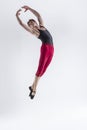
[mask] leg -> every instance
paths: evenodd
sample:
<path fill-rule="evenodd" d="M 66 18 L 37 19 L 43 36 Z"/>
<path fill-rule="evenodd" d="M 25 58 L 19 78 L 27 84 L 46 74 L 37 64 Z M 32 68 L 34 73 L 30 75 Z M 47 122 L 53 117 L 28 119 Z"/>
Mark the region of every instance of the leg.
<path fill-rule="evenodd" d="M 41 55 L 40 56 L 38 68 L 36 73 L 34 81 L 30 89 L 30 91 L 31 91 L 29 96 L 30 96 L 32 100 L 35 95 L 36 89 L 38 82 L 39 81 L 41 76 L 43 75 L 51 61 L 53 56 L 54 49 L 52 46 L 52 48 L 48 46 L 49 47 L 45 46 L 42 46 L 41 51 Z"/>
<path fill-rule="evenodd" d="M 44 74 L 47 68 L 51 62 L 51 61 L 53 57 L 54 51 L 54 47 L 49 47 L 50 52 L 49 50 L 49 56 L 45 64 L 44 69 L 42 75 Z"/>
<path fill-rule="evenodd" d="M 36 87 L 40 78 L 40 77 L 35 76 L 34 82 L 33 82 L 32 86 L 29 86 L 30 92 L 29 96 L 30 96 L 31 99 L 33 99 L 36 93 Z"/>
<path fill-rule="evenodd" d="M 44 69 L 42 75 L 44 74 L 48 67 L 51 62 L 53 56 L 49 56 L 49 57 L 44 67 Z"/>
<path fill-rule="evenodd" d="M 33 91 L 36 91 L 36 88 L 38 84 L 40 77 L 39 75 L 39 77 L 35 75 L 35 78 L 33 83 L 32 86 Z"/>
<path fill-rule="evenodd" d="M 49 45 L 45 45 L 47 46 L 42 46 L 41 51 L 41 56 L 40 57 L 38 69 L 36 73 L 35 79 L 33 83 L 32 88 L 35 92 L 36 90 L 36 89 L 38 82 L 40 78 L 45 72 L 51 61 L 54 53 L 54 47 Z"/>
<path fill-rule="evenodd" d="M 48 51 L 47 47 L 44 45 L 43 44 L 40 51 L 41 51 L 39 62 L 38 68 L 36 73 L 34 81 L 32 85 L 32 88 L 35 92 L 36 90 L 36 86 L 37 88 L 38 82 L 39 80 L 42 75 L 44 68 L 45 65 L 47 61 L 48 57 L 47 55 Z"/>

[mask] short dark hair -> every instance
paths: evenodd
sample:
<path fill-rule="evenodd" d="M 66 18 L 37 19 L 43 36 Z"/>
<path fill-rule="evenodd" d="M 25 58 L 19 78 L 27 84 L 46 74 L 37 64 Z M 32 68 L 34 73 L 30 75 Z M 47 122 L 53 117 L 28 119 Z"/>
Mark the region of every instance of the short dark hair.
<path fill-rule="evenodd" d="M 32 21 L 35 22 L 37 22 L 33 19 L 28 19 L 30 20 L 26 23 L 30 24 L 28 23 Z"/>

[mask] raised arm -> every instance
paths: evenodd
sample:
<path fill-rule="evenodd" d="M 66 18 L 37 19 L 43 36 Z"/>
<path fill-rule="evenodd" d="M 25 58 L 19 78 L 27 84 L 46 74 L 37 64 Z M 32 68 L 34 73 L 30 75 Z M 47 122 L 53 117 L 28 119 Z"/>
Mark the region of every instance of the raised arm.
<path fill-rule="evenodd" d="M 23 23 L 19 17 L 21 9 L 19 9 L 16 13 L 16 17 L 20 25 L 29 32 L 33 34 L 33 30 L 25 24 Z"/>
<path fill-rule="evenodd" d="M 40 26 L 44 26 L 43 20 L 41 16 L 37 11 L 33 9 L 28 6 L 24 6 L 21 8 L 24 8 L 26 13 L 27 10 L 30 10 L 37 18 Z"/>

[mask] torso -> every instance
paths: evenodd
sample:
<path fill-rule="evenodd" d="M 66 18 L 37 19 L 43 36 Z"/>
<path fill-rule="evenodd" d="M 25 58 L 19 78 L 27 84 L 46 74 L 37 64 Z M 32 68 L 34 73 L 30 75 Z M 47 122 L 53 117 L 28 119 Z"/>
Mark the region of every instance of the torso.
<path fill-rule="evenodd" d="M 46 30 L 46 28 L 44 27 L 40 27 L 39 29 L 35 29 L 37 28 L 33 29 L 34 33 L 33 34 L 38 38 L 40 34 L 40 31 L 38 30 Z"/>
<path fill-rule="evenodd" d="M 53 39 L 51 34 L 50 33 L 44 26 L 40 26 L 39 28 L 35 28 L 33 29 L 33 33 L 36 37 L 42 41 L 42 43 L 46 44 L 50 44 L 53 45 Z"/>

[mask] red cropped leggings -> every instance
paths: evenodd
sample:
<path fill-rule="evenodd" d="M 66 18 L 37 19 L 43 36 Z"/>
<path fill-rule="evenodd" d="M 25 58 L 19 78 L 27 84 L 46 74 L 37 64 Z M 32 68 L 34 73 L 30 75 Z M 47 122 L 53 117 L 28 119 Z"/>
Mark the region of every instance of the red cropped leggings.
<path fill-rule="evenodd" d="M 46 44 L 42 43 L 40 50 L 40 56 L 38 68 L 36 74 L 36 76 L 40 76 L 41 77 L 43 75 L 51 61 L 54 53 L 54 46 L 53 45 L 48 43 L 49 44 Z"/>

